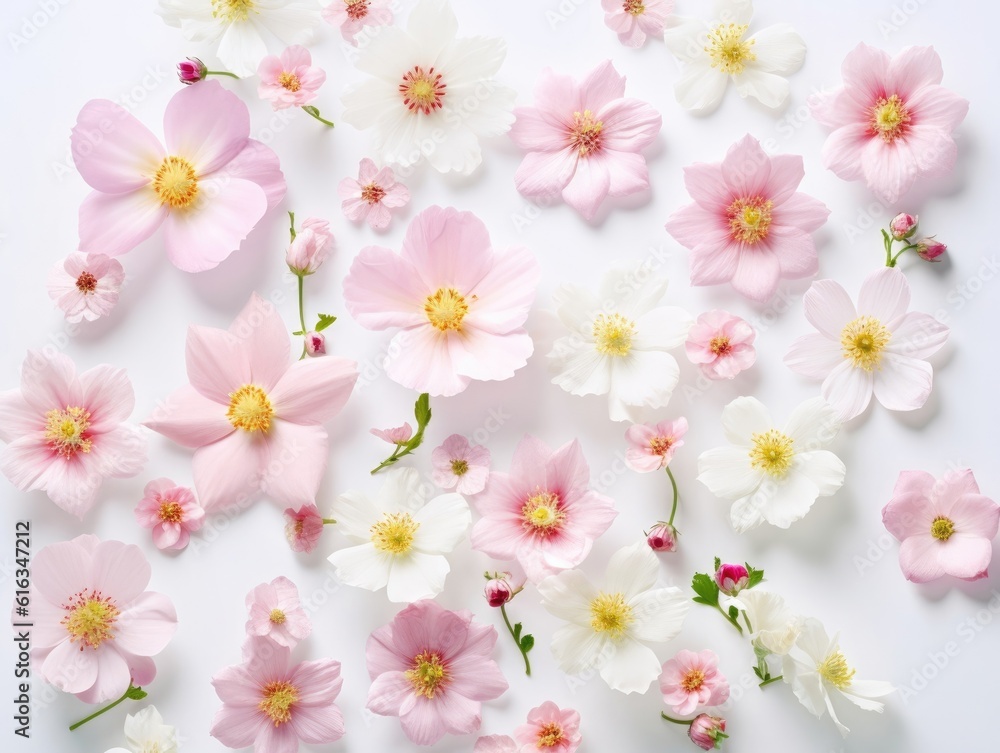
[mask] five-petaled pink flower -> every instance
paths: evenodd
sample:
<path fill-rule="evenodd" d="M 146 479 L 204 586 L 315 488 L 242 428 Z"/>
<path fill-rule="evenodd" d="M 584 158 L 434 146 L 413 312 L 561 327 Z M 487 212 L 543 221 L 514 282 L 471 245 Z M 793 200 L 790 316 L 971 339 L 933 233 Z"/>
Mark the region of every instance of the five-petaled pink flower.
<path fill-rule="evenodd" d="M 516 190 L 530 198 L 552 198 L 559 196 L 588 220 L 593 218 L 606 198 L 630 195 L 649 188 L 648 171 L 642 151 L 654 141 L 661 127 L 661 116 L 651 105 L 636 99 L 624 98 L 626 82 L 608 59 L 579 81 L 545 68 L 535 89 L 536 106 L 515 108 L 516 121 L 510 131 L 511 140 L 527 153 L 515 175 Z"/>
<path fill-rule="evenodd" d="M 255 293 L 228 330 L 191 325 L 187 339 L 187 367 L 190 384 L 171 394 L 144 424 L 181 445 L 196 448 L 193 461 L 195 486 L 207 512 L 234 507 L 260 490 L 279 503 L 295 504 L 314 499 L 327 463 L 328 434 L 322 425 L 338 414 L 350 395 L 358 375 L 355 362 L 337 357 L 300 360 L 290 365 L 290 336 L 274 306 Z"/>
<path fill-rule="evenodd" d="M 72 324 L 82 320 L 93 321 L 110 313 L 119 300 L 119 292 L 124 280 L 124 271 L 121 263 L 102 254 L 87 255 L 74 252 L 53 267 L 48 277 L 47 286 L 49 295 L 64 313 L 66 320 Z"/>
<path fill-rule="evenodd" d="M 410 193 L 405 185 L 397 181 L 392 168 L 388 166 L 379 169 L 371 158 L 363 158 L 360 163 L 358 179 L 348 177 L 342 180 L 338 187 L 338 194 L 342 201 L 342 211 L 347 218 L 353 221 L 366 220 L 372 229 L 381 229 L 387 227 L 391 218 L 390 210 L 404 206 L 410 201 Z"/>
<path fill-rule="evenodd" d="M 176 630 L 177 617 L 171 601 L 164 595 L 144 590 L 150 580 L 151 568 L 139 547 L 116 541 L 100 541 L 96 536 L 85 534 L 71 540 L 48 545 L 40 550 L 32 560 L 31 617 L 34 624 L 32 635 L 32 659 L 45 681 L 87 703 L 100 703 L 120 697 L 129 687 L 146 685 L 155 678 L 156 668 L 152 658 L 164 649 Z"/>
<path fill-rule="evenodd" d="M 485 490 L 472 501 L 482 517 L 474 526 L 471 537 L 473 548 L 504 561 L 517 560 L 524 569 L 528 579 L 536 583 L 545 577 L 580 564 L 588 555 L 595 540 L 607 530 L 617 514 L 613 500 L 590 489 L 590 470 L 578 441 L 574 440 L 553 451 L 539 439 L 529 435 L 523 438 L 515 450 L 510 473 L 491 472 Z"/>
<path fill-rule="evenodd" d="M 756 355 L 754 344 L 756 333 L 752 326 L 741 318 L 722 310 L 711 310 L 700 315 L 689 332 L 685 346 L 686 354 L 691 362 L 699 365 L 703 374 L 710 379 L 732 379 L 744 370 L 749 368 L 755 363 Z"/>
<path fill-rule="evenodd" d="M 718 671 L 718 656 L 712 651 L 707 649 L 697 653 L 687 650 L 680 650 L 674 657 L 663 664 L 659 682 L 664 701 L 675 714 L 686 716 L 700 707 L 721 705 L 729 698 L 730 690 L 728 680 Z"/>
<path fill-rule="evenodd" d="M 496 662 L 491 658 L 498 637 L 494 627 L 474 622 L 470 611 L 455 612 L 447 610 L 430 600 L 423 600 L 408 606 L 397 614 L 392 622 L 374 631 L 369 638 L 366 649 L 367 666 L 372 682 L 368 695 L 367 708 L 376 714 L 399 717 L 403 731 L 410 740 L 419 745 L 431 745 L 447 734 L 465 735 L 480 728 L 482 702 L 497 698 L 507 690 L 508 684 Z"/>
<path fill-rule="evenodd" d="M 631 470 L 644 473 L 661 470 L 667 467 L 677 449 L 684 444 L 683 437 L 688 429 L 688 422 L 683 416 L 675 420 L 666 420 L 653 424 L 634 424 L 627 429 L 625 436 L 629 446 L 626 452 L 626 463 Z"/>
<path fill-rule="evenodd" d="M 554 753 L 574 753 L 578 748 L 582 739 L 580 732 L 580 713 L 571 709 L 560 709 L 553 701 L 545 701 L 541 705 L 530 710 L 527 716 L 527 722 L 514 730 L 514 737 L 519 746 L 519 753 L 537 753 L 540 749 Z"/>
<path fill-rule="evenodd" d="M 443 443 L 432 451 L 431 459 L 433 467 L 432 480 L 441 489 L 454 489 L 458 494 L 469 495 L 480 493 L 485 486 L 490 472 L 490 452 L 486 447 L 479 445 L 471 445 L 467 438 L 459 434 L 453 434 L 446 438 Z"/>
<path fill-rule="evenodd" d="M 316 99 L 319 89 L 326 80 L 326 74 L 323 69 L 312 65 L 312 59 L 308 49 L 300 45 L 288 46 L 279 56 L 272 55 L 264 57 L 260 62 L 257 73 L 260 79 L 258 87 L 258 97 L 271 101 L 273 109 L 277 110 L 306 105 Z"/>
<path fill-rule="evenodd" d="M 814 95 L 809 102 L 813 118 L 833 131 L 823 147 L 823 164 L 844 180 L 864 180 L 870 190 L 887 203 L 895 203 L 919 179 L 940 178 L 951 172 L 956 161 L 957 149 L 952 134 L 968 113 L 968 101 L 940 85 L 943 78 L 941 59 L 932 47 L 907 47 L 891 58 L 885 51 L 861 43 L 845 57 L 842 67 L 844 85 L 830 94 Z"/>
<path fill-rule="evenodd" d="M 172 263 L 183 271 L 197 272 L 213 268 L 235 251 L 269 208 L 273 208 L 284 197 L 286 186 L 274 151 L 250 137 L 249 110 L 237 95 L 224 89 L 217 81 L 207 81 L 197 86 L 184 87 L 171 98 L 164 115 L 165 148 L 155 136 L 125 109 L 109 100 L 92 100 L 83 106 L 72 132 L 71 147 L 76 169 L 94 191 L 84 200 L 79 213 L 80 251 L 115 257 L 132 250 L 163 225 L 165 250 Z"/>
<path fill-rule="evenodd" d="M 666 19 L 674 10 L 674 0 L 600 0 L 605 13 L 605 25 L 617 33 L 619 41 L 627 47 L 642 47 L 648 36 L 659 37 L 663 36 Z"/>
<path fill-rule="evenodd" d="M 298 590 L 294 583 L 284 576 L 279 576 L 270 582 L 257 585 L 245 598 L 249 616 L 246 626 L 247 635 L 266 638 L 281 646 L 291 649 L 300 641 L 309 636 L 312 631 L 312 624 L 301 603 Z"/>
<path fill-rule="evenodd" d="M 302 505 L 297 509 L 289 508 L 284 511 L 285 529 L 286 537 L 292 550 L 296 552 L 311 553 L 316 547 L 323 532 L 324 520 L 315 504 L 308 503 Z"/>
<path fill-rule="evenodd" d="M 339 27 L 342 35 L 345 40 L 354 46 L 358 46 L 357 35 L 367 26 L 375 27 L 390 24 L 393 19 L 393 14 L 389 6 L 391 0 L 333 0 L 322 12 L 323 18 L 334 27 Z"/>
<path fill-rule="evenodd" d="M 987 569 L 992 557 L 992 540 L 996 536 L 1000 519 L 1000 506 L 982 494 L 970 469 L 947 472 L 939 481 L 926 471 L 904 471 L 900 473 L 891 499 L 882 512 L 885 528 L 901 543 L 899 557 L 900 566 L 907 580 L 923 583 L 948 575 L 969 581 L 987 577 Z"/>
<path fill-rule="evenodd" d="M 185 548 L 189 542 L 191 533 L 200 529 L 204 523 L 205 512 L 197 502 L 191 490 L 185 487 L 177 486 L 171 479 L 161 478 L 149 482 L 144 489 L 144 495 L 134 512 L 137 523 L 142 527 L 152 529 L 153 543 L 161 550 L 180 550 Z"/>
<path fill-rule="evenodd" d="M 737 292 L 757 302 L 767 301 L 774 293 L 780 279 L 797 279 L 814 275 L 818 269 L 818 257 L 811 233 L 826 222 L 830 210 L 821 202 L 796 190 L 804 175 L 803 158 L 796 155 L 768 155 L 754 137 L 747 135 L 731 147 L 721 163 L 696 163 L 684 168 L 685 186 L 695 202 L 676 210 L 666 222 L 666 229 L 681 244 L 690 250 L 691 285 L 702 286 L 730 283 Z"/>

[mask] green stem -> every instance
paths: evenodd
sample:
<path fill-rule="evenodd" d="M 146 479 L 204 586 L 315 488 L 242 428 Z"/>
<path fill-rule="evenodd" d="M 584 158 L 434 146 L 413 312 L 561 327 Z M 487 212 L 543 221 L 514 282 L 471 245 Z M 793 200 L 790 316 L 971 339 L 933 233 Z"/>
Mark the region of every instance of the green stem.
<path fill-rule="evenodd" d="M 338 522 L 334 519 L 330 518 L 323 518 L 322 521 L 324 525 L 333 525 L 337 523 Z"/>
<path fill-rule="evenodd" d="M 689 726 L 693 720 L 683 720 L 674 718 L 667 715 L 663 712 L 661 712 L 661 717 L 665 720 L 677 724 L 682 725 Z"/>
<path fill-rule="evenodd" d="M 305 112 L 315 119 L 331 128 L 335 127 L 334 123 L 322 117 L 318 109 L 313 106 L 306 105 L 301 107 Z"/>
<path fill-rule="evenodd" d="M 303 346 L 299 361 L 307 357 L 307 347 L 305 339 L 308 330 L 305 322 L 304 309 L 304 275 L 297 275 L 298 285 L 298 303 L 301 331 L 303 334 Z"/>
<path fill-rule="evenodd" d="M 505 624 L 514 641 L 523 657 L 525 665 L 525 671 L 527 676 L 531 676 L 531 671 L 530 662 L 526 651 L 522 647 L 520 641 L 516 635 L 506 612 L 505 605 L 501 605 L 500 610 Z"/>
<path fill-rule="evenodd" d="M 717 609 L 738 631 L 742 636 L 743 632 L 743 628 L 740 626 L 739 622 L 734 619 L 717 603 L 715 605 Z"/>
<path fill-rule="evenodd" d="M 773 676 L 759 683 L 759 687 L 763 687 L 769 684 L 782 680 L 783 675 L 776 675 L 778 676 Z"/>
<path fill-rule="evenodd" d="M 668 465 L 665 469 L 672 486 L 673 498 L 671 512 L 669 517 L 668 524 L 672 526 L 674 521 L 678 505 L 679 497 L 678 489 L 676 481 Z"/>
<path fill-rule="evenodd" d="M 136 690 L 143 695 L 137 696 L 140 698 L 145 697 L 145 693 L 138 687 L 134 686 L 130 683 L 129 687 L 121 697 L 87 717 L 73 724 L 69 728 L 70 731 L 74 731 L 85 724 L 124 702 L 125 700 L 137 695 Z"/>
<path fill-rule="evenodd" d="M 742 610 L 742 615 L 748 631 L 749 633 L 753 633 L 753 629 L 751 623 L 745 610 Z"/>
<path fill-rule="evenodd" d="M 231 77 L 235 79 L 239 79 L 240 77 L 233 73 L 226 71 L 216 71 L 206 70 L 205 76 L 211 75 L 226 76 Z"/>
<path fill-rule="evenodd" d="M 896 254 L 890 260 L 886 266 L 895 267 L 898 259 L 903 253 L 909 250 L 917 248 L 917 245 L 908 244 Z"/>
<path fill-rule="evenodd" d="M 375 468 L 370 473 L 373 475 L 383 469 L 393 464 L 399 459 L 411 453 L 414 448 L 407 447 L 403 444 L 399 444 L 395 449 L 391 455 L 383 461 Z"/>

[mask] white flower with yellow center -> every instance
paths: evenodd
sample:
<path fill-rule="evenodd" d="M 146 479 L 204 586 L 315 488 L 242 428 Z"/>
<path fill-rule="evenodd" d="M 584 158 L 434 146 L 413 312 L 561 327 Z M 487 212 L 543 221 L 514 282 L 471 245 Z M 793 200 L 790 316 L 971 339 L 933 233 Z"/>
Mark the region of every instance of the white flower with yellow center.
<path fill-rule="evenodd" d="M 124 725 L 125 735 L 130 753 L 177 753 L 178 749 L 176 728 L 163 723 L 163 719 L 155 706 L 147 706 L 134 715 L 127 715 Z"/>
<path fill-rule="evenodd" d="M 659 567 L 658 560 L 644 540 L 617 551 L 610 559 L 602 588 L 595 587 L 580 570 L 567 570 L 542 580 L 537 586 L 544 606 L 551 614 L 569 623 L 555 631 L 551 646 L 553 654 L 561 669 L 570 674 L 578 674 L 587 670 L 597 670 L 611 688 L 625 693 L 644 692 L 660 673 L 660 661 L 647 643 L 662 643 L 673 639 L 680 631 L 690 605 L 689 599 L 677 587 L 655 588 Z"/>
<path fill-rule="evenodd" d="M 428 485 L 422 485 L 418 471 L 411 468 L 395 468 L 385 472 L 385 482 L 373 499 L 358 491 L 347 491 L 335 500 L 331 513 L 342 533 L 357 545 L 334 552 L 327 558 L 335 566 L 338 578 L 346 584 L 374 591 L 386 587 L 389 600 L 395 602 L 411 602 L 434 597 L 442 591 L 450 568 L 445 556 L 463 539 L 471 521 L 471 513 L 464 497 L 453 492 L 426 500 Z"/>
<path fill-rule="evenodd" d="M 765 406 L 754 397 L 739 397 L 723 409 L 722 422 L 726 437 L 732 445 L 705 451 L 698 459 L 699 480 L 716 496 L 734 501 L 731 510 L 731 523 L 739 533 L 767 522 L 783 529 L 806 515 L 818 497 L 832 495 L 842 486 L 846 469 L 842 461 L 825 447 L 833 441 L 841 428 L 835 409 L 819 397 L 800 403 L 783 427 L 776 427 Z"/>

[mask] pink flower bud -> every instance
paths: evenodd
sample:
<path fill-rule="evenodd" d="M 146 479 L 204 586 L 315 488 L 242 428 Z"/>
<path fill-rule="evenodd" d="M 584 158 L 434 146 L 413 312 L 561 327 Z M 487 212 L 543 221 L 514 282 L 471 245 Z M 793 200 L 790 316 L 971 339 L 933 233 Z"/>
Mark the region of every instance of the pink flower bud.
<path fill-rule="evenodd" d="M 890 233 L 894 240 L 901 241 L 909 238 L 913 236 L 917 229 L 918 223 L 918 217 L 904 213 L 900 213 L 892 219 L 889 225 Z"/>
<path fill-rule="evenodd" d="M 498 608 L 509 602 L 514 597 L 514 590 L 506 578 L 510 575 L 505 573 L 497 577 L 492 578 L 488 580 L 484 589 L 484 594 L 487 601 L 491 607 Z"/>
<path fill-rule="evenodd" d="M 665 523 L 658 523 L 647 533 L 647 543 L 653 551 L 672 552 L 676 550 L 676 543 L 677 531 L 672 525 Z"/>
<path fill-rule="evenodd" d="M 940 261 L 939 257 L 943 255 L 947 250 L 947 246 L 937 241 L 932 237 L 928 237 L 918 241 L 916 251 L 919 256 L 926 261 L 932 262 L 936 262 Z"/>
<path fill-rule="evenodd" d="M 286 262 L 293 273 L 301 276 L 313 274 L 322 264 L 328 255 L 333 240 L 333 236 L 329 229 L 329 222 L 315 218 L 308 218 L 302 223 L 301 228 L 287 250 L 286 257 Z"/>
<path fill-rule="evenodd" d="M 190 85 L 198 82 L 204 79 L 207 73 L 207 68 L 201 60 L 195 57 L 190 57 L 182 61 L 177 64 L 177 71 L 179 79 L 184 85 Z"/>
<path fill-rule="evenodd" d="M 323 530 L 324 521 L 316 506 L 310 503 L 302 505 L 299 509 L 289 508 L 284 511 L 285 527 L 286 536 L 293 551 L 298 552 L 310 553 L 316 548 Z"/>
<path fill-rule="evenodd" d="M 729 596 L 734 596 L 746 587 L 749 579 L 749 574 L 747 568 L 742 565 L 736 564 L 722 564 L 715 574 L 715 579 L 720 591 Z"/>
<path fill-rule="evenodd" d="M 408 442 L 411 438 L 413 434 L 413 429 L 409 423 L 405 422 L 402 426 L 385 429 L 380 429 L 374 428 L 370 430 L 370 433 L 378 437 L 391 444 L 399 445 Z"/>
<path fill-rule="evenodd" d="M 691 722 L 688 733 L 691 740 L 703 750 L 712 750 L 720 747 L 721 740 L 729 737 L 725 733 L 726 723 L 725 719 L 702 713 Z"/>
<path fill-rule="evenodd" d="M 310 331 L 305 334 L 305 345 L 307 353 L 311 356 L 316 356 L 326 354 L 325 345 L 325 338 L 321 333 L 314 331 Z"/>

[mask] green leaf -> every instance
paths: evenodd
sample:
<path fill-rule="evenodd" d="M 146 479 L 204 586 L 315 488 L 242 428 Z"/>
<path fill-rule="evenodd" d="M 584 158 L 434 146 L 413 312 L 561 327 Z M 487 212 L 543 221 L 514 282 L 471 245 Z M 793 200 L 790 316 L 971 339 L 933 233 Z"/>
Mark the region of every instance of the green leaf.
<path fill-rule="evenodd" d="M 337 319 L 337 317 L 332 315 L 320 313 L 318 321 L 314 331 L 319 332 L 324 330 L 334 323 Z"/>
<path fill-rule="evenodd" d="M 519 644 L 523 652 L 526 653 L 532 649 L 534 645 L 534 639 L 532 635 L 529 634 L 524 636 L 520 640 Z"/>
<path fill-rule="evenodd" d="M 763 681 L 765 679 L 761 672 L 759 668 L 755 666 L 753 670 L 757 677 Z"/>
<path fill-rule="evenodd" d="M 714 571 L 718 571 L 721 565 L 721 561 L 719 557 L 715 557 L 714 560 Z"/>
<path fill-rule="evenodd" d="M 303 336 L 305 333 L 303 331 L 300 330 L 292 332 L 293 336 Z"/>
<path fill-rule="evenodd" d="M 744 563 L 748 571 L 748 582 L 746 588 L 751 588 L 761 583 L 764 579 L 764 570 L 759 570 L 752 567 L 749 563 Z"/>
<path fill-rule="evenodd" d="M 515 641 L 519 641 L 521 635 L 522 629 L 522 623 L 518 622 L 514 624 L 513 636 L 514 634 Z"/>
<path fill-rule="evenodd" d="M 415 404 L 414 414 L 418 425 L 418 430 L 422 429 L 428 425 L 431 419 L 431 412 L 428 393 L 421 393 Z"/>
<path fill-rule="evenodd" d="M 134 700 L 142 700 L 149 694 L 140 687 L 130 687 L 126 693 L 127 698 Z"/>
<path fill-rule="evenodd" d="M 738 621 L 739 613 L 738 609 L 734 606 L 730 606 L 728 610 L 729 616 L 734 620 Z"/>
<path fill-rule="evenodd" d="M 697 573 L 693 576 L 692 583 L 692 589 L 703 599 L 705 603 L 713 606 L 718 604 L 719 588 L 712 577 L 703 573 Z"/>
<path fill-rule="evenodd" d="M 692 601 L 697 603 L 704 604 L 710 606 L 715 606 L 715 603 L 709 601 L 699 596 L 695 596 L 697 597 L 692 597 Z"/>

